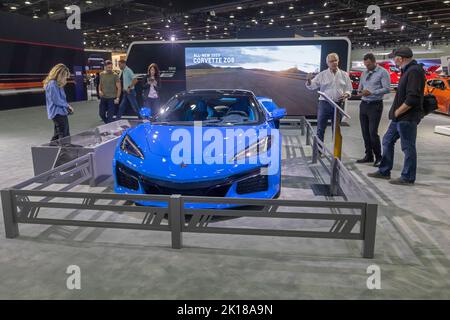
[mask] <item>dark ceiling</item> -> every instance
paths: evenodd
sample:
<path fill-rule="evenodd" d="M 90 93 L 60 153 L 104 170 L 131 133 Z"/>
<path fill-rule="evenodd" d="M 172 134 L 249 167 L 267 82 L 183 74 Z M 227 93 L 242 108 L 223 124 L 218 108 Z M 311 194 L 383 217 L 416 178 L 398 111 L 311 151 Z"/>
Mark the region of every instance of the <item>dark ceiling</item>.
<path fill-rule="evenodd" d="M 200 0 L 195 1 L 181 0 L 109 0 L 75 1 L 37 0 L 33 1 L 1 0 L 0 10 L 12 12 L 41 19 L 50 19 L 64 23 L 67 16 L 64 7 L 72 4 L 79 5 L 82 10 L 81 22 L 87 48 L 125 49 L 130 42 L 141 40 L 169 40 L 173 37 L 178 40 L 230 39 L 235 38 L 244 30 L 288 30 L 304 36 L 348 36 L 355 47 L 379 47 L 396 46 L 400 44 L 423 44 L 430 39 L 434 43 L 447 43 L 450 35 L 450 1 L 423 0 L 419 1 L 377 1 L 357 0 L 335 1 L 314 0 L 244 1 Z M 383 21 L 382 28 L 376 31 L 366 28 L 366 9 L 371 4 L 376 4 L 380 7 Z"/>

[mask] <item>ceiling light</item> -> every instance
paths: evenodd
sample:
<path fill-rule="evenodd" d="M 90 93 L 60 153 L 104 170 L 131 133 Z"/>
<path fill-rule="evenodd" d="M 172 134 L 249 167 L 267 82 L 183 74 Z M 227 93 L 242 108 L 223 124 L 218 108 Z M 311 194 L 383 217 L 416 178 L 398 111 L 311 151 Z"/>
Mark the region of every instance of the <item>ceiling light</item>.
<path fill-rule="evenodd" d="M 401 10 L 402 8 L 402 6 L 397 6 L 396 8 L 397 10 Z"/>
<path fill-rule="evenodd" d="M 327 19 L 331 16 L 328 15 L 323 16 Z"/>
<path fill-rule="evenodd" d="M 312 15 L 314 14 L 314 11 L 310 11 L 309 14 Z"/>
<path fill-rule="evenodd" d="M 17 7 L 13 6 L 11 6 L 10 9 L 13 10 L 17 10 Z"/>
<path fill-rule="evenodd" d="M 272 5 L 273 3 L 273 1 L 268 1 L 267 3 L 268 5 Z"/>
<path fill-rule="evenodd" d="M 288 6 L 290 7 L 287 9 L 292 10 L 295 8 L 293 6 Z"/>
<path fill-rule="evenodd" d="M 228 16 L 232 19 L 234 18 L 234 15 L 232 15 Z"/>
<path fill-rule="evenodd" d="M 243 8 L 240 6 L 239 6 L 235 9 L 240 10 Z"/>

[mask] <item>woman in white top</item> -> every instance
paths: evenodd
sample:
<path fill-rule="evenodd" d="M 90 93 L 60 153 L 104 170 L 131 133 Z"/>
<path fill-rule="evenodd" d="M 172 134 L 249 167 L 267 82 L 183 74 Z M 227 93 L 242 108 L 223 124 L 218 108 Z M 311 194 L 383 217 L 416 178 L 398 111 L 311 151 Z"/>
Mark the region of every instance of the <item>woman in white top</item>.
<path fill-rule="evenodd" d="M 160 73 L 157 63 L 152 63 L 148 68 L 148 74 L 144 77 L 143 82 L 143 94 L 144 106 L 150 108 L 152 116 L 156 114 L 159 110 L 160 99 L 159 94 L 161 86 Z"/>

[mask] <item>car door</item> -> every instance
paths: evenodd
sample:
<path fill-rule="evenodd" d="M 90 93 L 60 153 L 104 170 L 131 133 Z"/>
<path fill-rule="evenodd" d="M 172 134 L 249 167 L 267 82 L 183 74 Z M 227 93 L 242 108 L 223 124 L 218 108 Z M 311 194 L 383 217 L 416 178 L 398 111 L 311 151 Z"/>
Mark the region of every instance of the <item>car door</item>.
<path fill-rule="evenodd" d="M 428 92 L 434 95 L 436 98 L 438 102 L 438 106 L 440 110 L 442 110 L 446 107 L 447 101 L 447 97 L 448 93 L 446 85 L 443 80 L 436 79 L 432 79 L 434 80 L 428 80 L 427 83 L 428 88 Z"/>

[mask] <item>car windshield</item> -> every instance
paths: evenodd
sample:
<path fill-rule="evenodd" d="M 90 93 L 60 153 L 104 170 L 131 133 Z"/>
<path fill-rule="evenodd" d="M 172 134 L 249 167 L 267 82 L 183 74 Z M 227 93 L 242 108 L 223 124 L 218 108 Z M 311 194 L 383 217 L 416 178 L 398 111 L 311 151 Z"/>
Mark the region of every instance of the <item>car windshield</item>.
<path fill-rule="evenodd" d="M 400 72 L 399 68 L 398 68 L 394 66 L 390 66 L 391 73 L 392 72 L 398 72 L 396 73 Z"/>
<path fill-rule="evenodd" d="M 260 113 L 255 100 L 251 96 L 245 95 L 222 94 L 186 94 L 176 95 L 165 104 L 160 110 L 159 114 L 155 115 L 152 122 L 159 123 L 183 123 L 183 125 L 191 125 L 195 121 L 202 121 L 202 125 L 220 126 L 224 126 L 248 124 L 254 124 L 260 121 Z"/>

